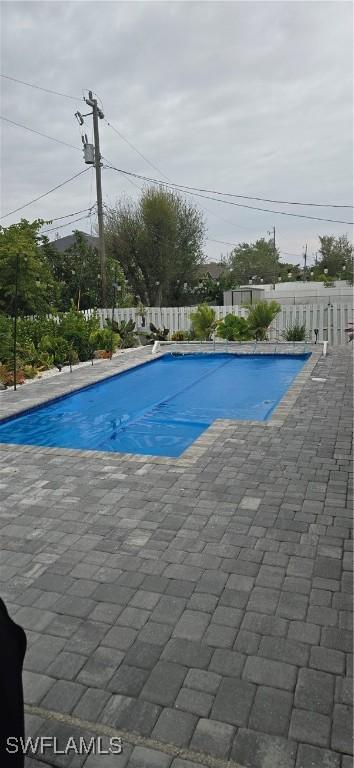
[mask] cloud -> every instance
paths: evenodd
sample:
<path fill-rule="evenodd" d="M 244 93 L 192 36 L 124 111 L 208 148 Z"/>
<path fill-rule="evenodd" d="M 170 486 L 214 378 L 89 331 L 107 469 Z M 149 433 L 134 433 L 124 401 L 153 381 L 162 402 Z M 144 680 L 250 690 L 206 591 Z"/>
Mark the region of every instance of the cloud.
<path fill-rule="evenodd" d="M 349 204 L 352 196 L 352 8 L 349 2 L 284 2 L 17 2 L 1 3 L 2 24 L 1 67 L 3 73 L 78 97 L 78 103 L 3 80 L 1 84 L 1 112 L 8 117 L 81 148 L 80 132 L 73 114 L 78 107 L 83 111 L 82 90 L 91 88 L 101 97 L 106 117 L 174 182 L 272 198 Z M 2 178 L 1 201 L 3 213 L 36 196 L 84 167 L 81 153 L 2 123 Z M 236 242 L 262 237 L 275 224 L 280 250 L 299 253 L 307 240 L 310 254 L 316 247 L 318 234 L 350 231 L 350 227 L 257 212 L 195 199 L 203 208 L 210 238 Z M 91 192 L 91 172 L 24 211 L 25 216 L 49 218 L 84 208 L 94 199 L 94 186 Z M 102 153 L 117 166 L 156 178 L 157 174 L 104 123 L 100 123 Z M 118 173 L 103 171 L 104 200 L 109 203 L 124 193 L 137 197 L 139 191 Z M 301 212 L 351 220 L 348 210 L 305 208 Z M 230 247 L 206 241 L 207 256 L 217 258 Z M 89 118 L 85 130 L 91 134 Z M 10 224 L 17 216 L 3 220 Z"/>

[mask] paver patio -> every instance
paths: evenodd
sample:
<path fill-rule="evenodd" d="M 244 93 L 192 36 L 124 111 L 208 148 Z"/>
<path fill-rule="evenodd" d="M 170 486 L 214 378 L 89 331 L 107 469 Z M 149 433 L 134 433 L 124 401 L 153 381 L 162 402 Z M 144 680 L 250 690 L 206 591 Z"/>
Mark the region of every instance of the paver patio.
<path fill-rule="evenodd" d="M 223 422 L 206 433 L 202 451 L 191 452 L 191 460 L 162 460 L 52 449 L 0 446 L 0 592 L 13 618 L 25 628 L 29 644 L 23 667 L 28 735 L 84 736 L 121 734 L 124 743 L 122 756 L 45 756 L 47 764 L 77 768 L 197 768 L 201 766 L 246 766 L 250 768 L 346 768 L 352 767 L 351 714 L 352 692 L 352 554 L 351 547 L 352 503 L 350 493 L 352 418 L 350 348 L 338 348 L 318 360 L 311 375 L 275 423 Z M 15 405 L 64 392 L 67 379 L 61 377 L 0 396 L 0 414 Z M 99 376 L 98 369 L 86 368 L 79 381 Z M 42 768 L 43 761 L 28 758 L 28 768 Z"/>

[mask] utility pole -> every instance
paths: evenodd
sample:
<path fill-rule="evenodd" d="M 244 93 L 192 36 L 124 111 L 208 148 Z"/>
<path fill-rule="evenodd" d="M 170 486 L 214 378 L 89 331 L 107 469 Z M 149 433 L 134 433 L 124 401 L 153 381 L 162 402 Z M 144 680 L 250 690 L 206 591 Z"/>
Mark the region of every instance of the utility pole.
<path fill-rule="evenodd" d="M 275 275 L 276 269 L 276 242 L 275 225 L 274 227 L 273 225 L 272 230 L 268 231 L 268 235 L 273 233 L 273 242 L 274 258 L 275 262 L 274 265 L 273 284 L 273 289 L 275 289 L 276 277 L 276 273 Z"/>
<path fill-rule="evenodd" d="M 275 226 L 273 226 L 273 241 L 274 257 L 276 263 L 276 241 Z M 274 288 L 275 286 L 275 273 L 274 275 Z"/>
<path fill-rule="evenodd" d="M 307 257 L 307 242 L 306 244 L 303 257 L 304 259 L 303 277 L 303 281 L 306 281 L 306 275 Z"/>
<path fill-rule="evenodd" d="M 86 104 L 92 108 L 94 140 L 94 162 L 96 174 L 97 207 L 99 236 L 99 248 L 101 275 L 101 287 L 102 307 L 105 308 L 107 304 L 107 286 L 106 263 L 104 236 L 103 204 L 102 199 L 101 166 L 101 160 L 99 136 L 99 129 L 98 120 L 104 118 L 104 114 L 97 104 L 97 99 L 93 98 L 92 91 L 89 91 L 89 97 L 85 100 Z"/>

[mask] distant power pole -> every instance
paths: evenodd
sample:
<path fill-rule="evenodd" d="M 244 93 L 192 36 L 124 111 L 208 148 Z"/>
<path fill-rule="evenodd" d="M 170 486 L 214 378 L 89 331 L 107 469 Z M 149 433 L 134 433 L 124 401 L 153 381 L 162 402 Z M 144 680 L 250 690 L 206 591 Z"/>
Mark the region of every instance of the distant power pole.
<path fill-rule="evenodd" d="M 99 127 L 98 120 L 104 118 L 104 114 L 98 106 L 97 99 L 93 98 L 92 91 L 89 91 L 89 96 L 85 101 L 92 109 L 94 140 L 94 163 L 96 175 L 97 208 L 99 235 L 99 247 L 101 278 L 101 290 L 102 306 L 104 309 L 107 305 L 107 285 L 106 262 L 104 236 L 104 225 L 101 176 L 101 160 L 99 136 Z"/>
<path fill-rule="evenodd" d="M 276 242 L 275 225 L 274 227 L 273 225 L 272 230 L 268 231 L 268 234 L 273 234 L 273 240 L 274 260 L 274 265 L 273 284 L 273 289 L 275 289 L 276 279 Z"/>
<path fill-rule="evenodd" d="M 306 275 L 307 257 L 307 244 L 306 244 L 303 257 L 304 261 L 303 276 L 303 281 L 306 281 Z"/>

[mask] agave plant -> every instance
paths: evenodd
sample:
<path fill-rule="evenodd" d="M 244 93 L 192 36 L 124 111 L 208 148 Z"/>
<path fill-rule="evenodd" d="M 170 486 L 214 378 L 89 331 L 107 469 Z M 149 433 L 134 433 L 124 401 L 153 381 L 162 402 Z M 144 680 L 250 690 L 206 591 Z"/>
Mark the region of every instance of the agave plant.
<path fill-rule="evenodd" d="M 150 323 L 150 333 L 146 335 L 148 340 L 151 344 L 152 343 L 156 341 L 167 341 L 169 333 L 169 329 L 165 328 L 161 329 L 156 327 L 153 323 Z"/>

